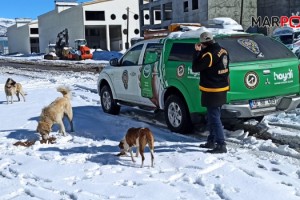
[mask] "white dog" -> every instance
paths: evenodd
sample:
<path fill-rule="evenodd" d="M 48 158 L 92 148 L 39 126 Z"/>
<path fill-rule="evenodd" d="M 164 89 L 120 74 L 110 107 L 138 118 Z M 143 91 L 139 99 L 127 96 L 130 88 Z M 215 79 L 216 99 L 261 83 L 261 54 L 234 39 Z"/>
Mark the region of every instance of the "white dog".
<path fill-rule="evenodd" d="M 5 84 L 4 88 L 6 96 L 7 102 L 8 105 L 9 101 L 9 95 L 11 98 L 11 103 L 13 103 L 13 95 L 16 95 L 18 99 L 19 102 L 20 100 L 19 94 L 20 96 L 20 93 L 23 98 L 23 99 L 25 103 L 25 94 L 23 90 L 22 85 L 19 83 L 18 83 L 12 79 L 10 78 L 8 78 Z"/>

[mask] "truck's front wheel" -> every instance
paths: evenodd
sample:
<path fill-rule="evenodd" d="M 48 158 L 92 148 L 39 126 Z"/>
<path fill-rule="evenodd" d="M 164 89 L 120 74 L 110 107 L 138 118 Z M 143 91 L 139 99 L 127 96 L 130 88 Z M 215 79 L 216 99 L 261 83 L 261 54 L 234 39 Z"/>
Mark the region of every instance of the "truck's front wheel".
<path fill-rule="evenodd" d="M 169 129 L 174 132 L 185 133 L 190 133 L 192 129 L 192 125 L 190 115 L 187 107 L 184 101 L 179 97 L 174 95 L 170 95 L 167 99 L 165 103 L 165 107 L 164 112 L 166 123 Z"/>
<path fill-rule="evenodd" d="M 104 112 L 115 115 L 119 114 L 120 110 L 120 106 L 117 103 L 115 99 L 113 99 L 112 93 L 110 87 L 107 85 L 105 85 L 101 90 L 100 95 L 101 101 L 101 105 Z"/>

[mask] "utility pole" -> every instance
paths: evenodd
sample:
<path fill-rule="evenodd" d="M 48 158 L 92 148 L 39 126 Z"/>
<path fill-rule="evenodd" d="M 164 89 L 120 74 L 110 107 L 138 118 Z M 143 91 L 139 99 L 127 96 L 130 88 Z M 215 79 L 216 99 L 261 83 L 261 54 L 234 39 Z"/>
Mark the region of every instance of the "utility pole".
<path fill-rule="evenodd" d="M 241 0 L 241 5 L 240 18 L 240 23 L 242 26 L 243 20 L 243 8 L 244 0 Z"/>
<path fill-rule="evenodd" d="M 125 49 L 128 50 L 129 48 L 129 7 L 126 8 L 127 12 L 127 34 L 126 32 L 127 36 L 125 45 Z"/>

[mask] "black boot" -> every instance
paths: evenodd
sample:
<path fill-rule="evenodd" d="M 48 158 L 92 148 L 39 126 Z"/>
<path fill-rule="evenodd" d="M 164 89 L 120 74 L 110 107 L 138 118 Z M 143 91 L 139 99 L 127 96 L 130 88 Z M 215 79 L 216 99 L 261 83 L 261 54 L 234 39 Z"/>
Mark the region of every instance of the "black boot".
<path fill-rule="evenodd" d="M 227 153 L 227 151 L 226 144 L 217 144 L 215 148 L 211 150 L 208 150 L 205 152 L 214 154 L 217 153 Z"/>
<path fill-rule="evenodd" d="M 200 148 L 203 148 L 214 149 L 216 146 L 214 142 L 207 142 L 203 144 L 200 144 Z"/>

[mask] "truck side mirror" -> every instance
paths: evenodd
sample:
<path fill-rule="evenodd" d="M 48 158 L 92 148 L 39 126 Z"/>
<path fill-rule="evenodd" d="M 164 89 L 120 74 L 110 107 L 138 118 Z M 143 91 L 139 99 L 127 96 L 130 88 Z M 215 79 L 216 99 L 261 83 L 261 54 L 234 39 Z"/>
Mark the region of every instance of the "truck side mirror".
<path fill-rule="evenodd" d="M 149 51 L 145 53 L 144 65 L 145 64 L 150 64 L 155 62 L 158 61 L 159 58 L 158 53 L 157 51 Z"/>
<path fill-rule="evenodd" d="M 111 66 L 118 66 L 119 65 L 118 60 L 118 58 L 112 58 L 109 62 Z"/>

